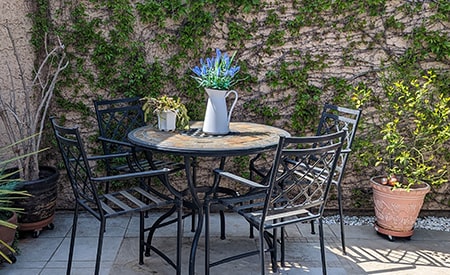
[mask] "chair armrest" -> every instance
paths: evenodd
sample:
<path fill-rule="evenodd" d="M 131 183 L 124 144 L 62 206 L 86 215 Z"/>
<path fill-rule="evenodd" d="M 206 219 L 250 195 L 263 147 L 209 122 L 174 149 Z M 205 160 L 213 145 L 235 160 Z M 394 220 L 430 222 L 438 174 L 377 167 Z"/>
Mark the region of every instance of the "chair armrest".
<path fill-rule="evenodd" d="M 215 169 L 214 172 L 215 173 L 222 177 L 224 177 L 238 182 L 251 187 L 254 188 L 260 188 L 264 189 L 269 187 L 268 186 L 260 184 L 242 177 L 235 174 L 218 169 Z"/>
<path fill-rule="evenodd" d="M 107 142 L 123 146 L 126 146 L 131 148 L 135 147 L 130 143 L 126 142 L 112 139 L 105 138 L 100 136 L 99 138 L 98 136 L 98 140 L 103 142 Z"/>
<path fill-rule="evenodd" d="M 108 176 L 92 178 L 92 181 L 97 182 L 101 182 L 117 180 L 123 180 L 135 178 L 148 177 L 156 176 L 161 175 L 168 175 L 168 174 L 170 170 L 166 168 L 162 168 L 164 169 L 157 170 L 153 170 L 141 172 L 138 172 L 123 174 Z"/>

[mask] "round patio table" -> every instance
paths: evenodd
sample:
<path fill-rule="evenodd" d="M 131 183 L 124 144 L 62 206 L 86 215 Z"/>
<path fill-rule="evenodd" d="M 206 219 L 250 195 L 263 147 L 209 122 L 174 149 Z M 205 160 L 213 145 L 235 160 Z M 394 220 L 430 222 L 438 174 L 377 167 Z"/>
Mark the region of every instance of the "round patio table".
<path fill-rule="evenodd" d="M 288 132 L 282 129 L 267 125 L 247 122 L 230 122 L 230 132 L 225 135 L 210 135 L 202 132 L 202 122 L 192 122 L 189 130 L 181 131 L 161 131 L 151 126 L 145 126 L 131 131 L 128 135 L 129 142 L 137 146 L 147 150 L 183 156 L 184 160 L 188 187 L 190 191 L 193 201 L 198 208 L 198 220 L 191 248 L 189 263 L 189 274 L 195 274 L 195 260 L 196 250 L 202 229 L 203 225 L 203 201 L 199 197 L 199 192 L 205 193 L 205 189 L 197 187 L 195 167 L 191 162 L 198 157 L 221 157 L 220 168 L 223 169 L 226 157 L 235 156 L 240 156 L 256 154 L 274 150 L 278 144 L 280 136 L 291 136 Z"/>

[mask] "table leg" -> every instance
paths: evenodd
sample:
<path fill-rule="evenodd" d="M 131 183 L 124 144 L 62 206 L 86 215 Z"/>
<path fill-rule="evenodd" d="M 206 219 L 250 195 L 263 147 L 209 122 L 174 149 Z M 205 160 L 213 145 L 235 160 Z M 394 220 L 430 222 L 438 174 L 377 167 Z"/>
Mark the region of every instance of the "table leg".
<path fill-rule="evenodd" d="M 188 184 L 189 189 L 194 203 L 198 208 L 198 217 L 197 226 L 192 242 L 190 254 L 189 265 L 189 274 L 191 275 L 195 274 L 195 265 L 196 253 L 201 233 L 203 229 L 205 208 L 209 202 L 209 198 L 214 192 L 218 184 L 218 183 L 213 185 L 210 190 L 203 189 L 205 193 L 204 203 L 202 202 L 198 196 L 199 191 L 196 185 L 196 172 L 195 166 L 192 166 L 192 161 L 190 157 L 186 156 L 184 158 L 186 173 Z M 225 157 L 221 157 L 219 168 L 223 170 L 225 163 Z M 205 232 L 205 234 L 209 234 L 209 232 Z M 205 245 L 208 247 L 208 244 Z M 196 159 L 193 160 L 196 161 Z"/>
<path fill-rule="evenodd" d="M 198 215 L 197 225 L 191 247 L 189 262 L 189 274 L 192 275 L 195 273 L 195 261 L 197 248 L 203 226 L 203 207 L 201 202 L 197 194 L 195 183 L 195 175 L 196 177 L 195 167 L 191 167 L 191 157 L 185 155 L 184 160 L 187 180 L 188 182 L 188 187 L 192 196 L 193 202 L 197 207 Z M 192 174 L 191 172 L 191 168 L 193 169 Z"/>
<path fill-rule="evenodd" d="M 195 186 L 196 186 L 197 172 L 198 162 L 196 157 L 192 157 L 192 161 L 190 165 L 191 165 L 192 169 L 192 181 L 194 185 Z M 191 232 L 195 232 L 195 229 L 196 213 L 194 209 L 192 214 L 191 221 Z"/>
<path fill-rule="evenodd" d="M 205 196 L 204 202 L 205 224 L 205 275 L 209 275 L 210 273 L 210 241 L 209 243 L 210 236 L 209 238 L 210 230 L 209 232 L 210 221 L 209 216 L 210 218 L 210 203 L 211 195 L 213 196 L 215 192 L 219 185 L 220 179 L 219 177 L 215 176 L 213 185 L 210 191 Z M 222 157 L 220 161 L 219 169 L 222 170 L 224 169 L 225 161 L 225 157 Z M 224 223 L 224 217 L 221 216 L 221 224 L 223 227 Z M 224 231 L 224 227 L 221 228 L 221 233 L 225 232 Z"/>

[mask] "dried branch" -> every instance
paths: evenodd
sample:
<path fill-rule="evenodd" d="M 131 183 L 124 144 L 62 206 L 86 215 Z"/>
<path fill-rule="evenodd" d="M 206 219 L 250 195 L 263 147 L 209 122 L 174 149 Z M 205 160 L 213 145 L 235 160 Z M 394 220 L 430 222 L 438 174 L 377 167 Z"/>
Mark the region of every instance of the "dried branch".
<path fill-rule="evenodd" d="M 34 180 L 39 178 L 39 164 L 38 155 L 29 153 L 39 151 L 42 139 L 42 133 L 50 104 L 53 97 L 55 87 L 60 74 L 70 63 L 66 60 L 65 46 L 57 36 L 57 44 L 49 52 L 48 38 L 44 39 L 45 56 L 37 68 L 34 72 L 34 76 L 31 82 L 27 80 L 23 64 L 20 60 L 17 46 L 14 41 L 13 36 L 7 25 L 2 26 L 6 28 L 13 52 L 22 88 L 15 88 L 14 75 L 15 75 L 9 64 L 7 64 L 10 82 L 9 91 L 0 91 L 0 119 L 3 123 L 10 143 L 30 137 L 13 150 L 15 155 L 28 155 L 28 157 L 19 160 L 17 166 L 21 171 L 21 178 L 28 180 Z M 20 103 L 25 104 L 24 108 Z"/>

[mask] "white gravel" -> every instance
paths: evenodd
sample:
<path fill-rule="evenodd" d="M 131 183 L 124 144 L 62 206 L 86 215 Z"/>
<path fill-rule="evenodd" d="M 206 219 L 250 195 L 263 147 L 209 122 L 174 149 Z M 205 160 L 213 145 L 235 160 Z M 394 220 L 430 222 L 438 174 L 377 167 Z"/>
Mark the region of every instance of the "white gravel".
<path fill-rule="evenodd" d="M 444 231 L 450 232 L 450 218 L 443 217 L 427 216 L 429 217 L 418 218 L 415 225 L 415 229 L 421 228 L 422 229 Z M 375 221 L 375 217 L 371 216 L 344 216 L 345 225 L 373 225 Z M 333 216 L 329 216 L 324 218 L 324 223 L 330 224 L 334 224 L 339 223 L 339 218 L 338 214 Z"/>

